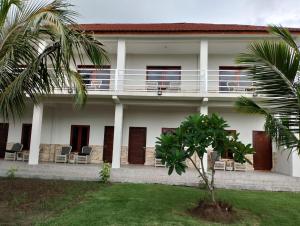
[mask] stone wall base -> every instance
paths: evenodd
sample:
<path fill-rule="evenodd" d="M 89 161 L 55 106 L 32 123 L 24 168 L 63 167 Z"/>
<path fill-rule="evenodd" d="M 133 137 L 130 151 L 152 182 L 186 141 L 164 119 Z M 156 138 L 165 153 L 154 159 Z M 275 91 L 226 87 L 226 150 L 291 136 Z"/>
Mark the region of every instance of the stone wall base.
<path fill-rule="evenodd" d="M 55 155 L 60 153 L 61 149 L 63 146 L 67 146 L 69 144 L 41 144 L 40 148 L 40 152 L 39 159 L 41 162 L 54 162 L 55 158 Z M 91 145 L 93 151 L 91 157 L 91 163 L 100 163 L 102 162 L 103 150 L 103 146 L 97 145 Z"/>
<path fill-rule="evenodd" d="M 129 164 L 128 161 L 128 147 L 126 146 L 122 146 L 121 151 L 121 163 L 122 165 L 126 165 Z"/>
<path fill-rule="evenodd" d="M 62 147 L 70 144 L 41 144 L 40 149 L 39 161 L 44 162 L 54 162 L 55 156 L 55 155 L 60 153 Z M 91 163 L 97 164 L 98 163 L 102 163 L 103 161 L 103 146 L 99 145 L 91 145 L 91 146 L 93 150 L 92 154 Z M 145 159 L 145 163 L 144 165 L 150 166 L 154 166 L 155 156 L 155 147 L 148 147 L 146 148 Z M 128 147 L 126 146 L 122 146 L 121 153 L 121 164 L 124 165 L 130 164 L 128 162 Z M 200 165 L 200 159 L 195 155 L 191 157 L 197 165 L 197 166 Z M 249 171 L 254 170 L 253 165 L 246 163 L 246 170 Z M 276 163 L 276 154 L 277 153 L 273 152 L 273 169 Z M 193 167 L 192 161 L 188 160 L 187 159 L 186 163 L 188 167 Z M 10 142 L 11 143 L 7 143 L 7 150 L 11 149 L 11 148 L 14 143 Z M 253 155 L 247 155 L 247 157 L 253 164 Z M 209 150 L 208 155 L 208 166 L 210 169 L 211 165 L 209 160 L 209 156 L 211 152 Z M 22 150 L 25 152 L 30 152 L 27 150 Z"/>

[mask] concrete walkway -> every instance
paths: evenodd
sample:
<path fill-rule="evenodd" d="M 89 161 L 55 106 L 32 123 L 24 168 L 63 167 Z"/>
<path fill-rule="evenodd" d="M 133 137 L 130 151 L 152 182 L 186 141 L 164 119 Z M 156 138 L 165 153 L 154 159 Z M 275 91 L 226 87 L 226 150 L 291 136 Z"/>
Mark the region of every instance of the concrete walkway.
<path fill-rule="evenodd" d="M 296 178 L 279 174 L 268 172 L 257 172 L 259 171 L 243 172 L 217 171 L 216 176 L 216 186 L 219 188 L 242 189 L 277 191 L 300 191 L 300 178 Z M 99 175 L 100 165 L 95 165 L 91 164 L 85 165 L 44 163 L 34 166 L 29 165 L 24 162 L 19 162 L 3 161 L 0 161 L 0 176 L 6 176 L 7 170 L 13 167 L 18 169 L 16 175 L 17 177 L 51 179 L 78 180 L 99 180 Z M 113 169 L 111 175 L 111 182 L 118 182 L 143 183 L 156 183 L 176 185 L 198 186 L 198 176 L 195 170 L 189 169 L 186 173 L 181 176 L 175 174 L 168 176 L 166 168 L 156 168 L 148 166 L 139 166 L 127 165 L 129 166 L 124 166 L 120 169 Z"/>

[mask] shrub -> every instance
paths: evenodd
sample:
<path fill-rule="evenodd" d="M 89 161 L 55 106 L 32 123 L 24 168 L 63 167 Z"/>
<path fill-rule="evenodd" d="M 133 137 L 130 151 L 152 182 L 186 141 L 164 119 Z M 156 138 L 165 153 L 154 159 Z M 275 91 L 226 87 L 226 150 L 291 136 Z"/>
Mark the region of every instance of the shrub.
<path fill-rule="evenodd" d="M 6 173 L 7 177 L 8 178 L 12 179 L 15 178 L 15 175 L 18 170 L 18 168 L 12 166 L 12 167 L 9 168 Z"/>
<path fill-rule="evenodd" d="M 111 168 L 110 164 L 105 162 L 104 162 L 102 167 L 99 173 L 100 178 L 100 182 L 105 184 L 109 183 Z"/>

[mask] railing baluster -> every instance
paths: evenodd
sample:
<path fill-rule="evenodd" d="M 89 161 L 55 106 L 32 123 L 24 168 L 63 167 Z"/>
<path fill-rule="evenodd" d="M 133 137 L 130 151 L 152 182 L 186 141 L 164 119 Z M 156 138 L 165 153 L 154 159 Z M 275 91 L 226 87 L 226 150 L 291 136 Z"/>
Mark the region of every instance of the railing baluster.
<path fill-rule="evenodd" d="M 208 93 L 208 70 L 205 70 L 204 73 L 204 79 L 205 81 L 204 80 L 205 84 L 205 93 Z"/>
<path fill-rule="evenodd" d="M 247 74 L 239 70 L 158 70 L 134 69 L 107 69 L 95 70 L 88 68 L 80 68 L 82 72 L 83 80 L 87 87 L 88 91 L 98 92 L 103 94 L 107 91 L 117 93 L 125 93 L 134 92 L 138 95 L 144 95 L 141 93 L 151 93 L 160 91 L 161 95 L 169 94 L 180 95 L 190 94 L 191 96 L 196 95 L 207 95 L 207 93 L 224 94 L 242 94 L 246 93 L 250 94 L 254 92 L 253 83 L 247 78 Z"/>
<path fill-rule="evenodd" d="M 119 74 L 119 70 L 117 69 L 115 69 L 115 76 L 114 87 L 114 91 L 118 91 L 118 84 Z"/>

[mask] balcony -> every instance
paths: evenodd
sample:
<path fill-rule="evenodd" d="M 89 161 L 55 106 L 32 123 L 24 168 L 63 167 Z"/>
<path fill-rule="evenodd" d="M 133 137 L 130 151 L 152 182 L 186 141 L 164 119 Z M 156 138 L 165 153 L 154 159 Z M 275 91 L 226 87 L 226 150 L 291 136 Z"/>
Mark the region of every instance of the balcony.
<path fill-rule="evenodd" d="M 205 96 L 209 95 L 226 96 L 231 96 L 248 94 L 252 95 L 254 91 L 253 82 L 248 79 L 246 71 L 240 70 L 209 70 L 205 71 L 195 70 L 173 70 L 131 69 L 121 70 L 105 68 L 101 69 L 81 68 L 78 71 L 80 72 L 89 94 L 102 95 L 156 95 L 160 96 L 164 95 L 169 96 Z"/>

